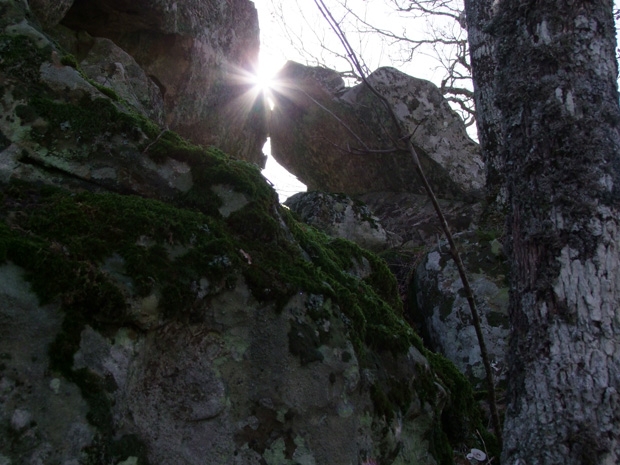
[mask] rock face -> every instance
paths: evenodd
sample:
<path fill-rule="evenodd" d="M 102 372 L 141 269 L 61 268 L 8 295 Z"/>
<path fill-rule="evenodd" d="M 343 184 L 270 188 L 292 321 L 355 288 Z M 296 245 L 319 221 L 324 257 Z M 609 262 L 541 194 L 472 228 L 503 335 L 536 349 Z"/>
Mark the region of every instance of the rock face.
<path fill-rule="evenodd" d="M 89 51 L 79 65 L 84 74 L 98 84 L 111 89 L 135 109 L 148 118 L 162 126 L 166 124 L 165 119 L 164 102 L 159 88 L 130 55 L 108 39 L 102 38 L 93 39 L 85 33 L 79 35 L 80 43 Z"/>
<path fill-rule="evenodd" d="M 262 147 L 266 139 L 265 115 L 262 101 L 247 80 L 248 73 L 256 66 L 259 44 L 257 12 L 250 0 L 225 0 L 181 2 L 171 1 L 160 2 L 104 0 L 74 1 L 61 23 L 75 32 L 72 38 L 63 28 L 56 28 L 56 34 L 65 46 L 81 63 L 84 59 L 89 76 L 96 81 L 144 80 L 143 73 L 151 80 L 140 95 L 134 96 L 144 105 L 144 94 L 152 95 L 155 85 L 163 100 L 165 125 L 198 144 L 215 145 L 237 156 L 262 166 L 264 162 Z M 84 38 L 83 31 L 96 38 L 107 38 L 130 55 L 143 71 L 133 71 L 119 51 L 109 55 L 100 53 L 111 48 L 110 43 Z M 124 97 L 117 86 L 111 86 Z M 153 99 L 158 112 L 160 105 Z"/>
<path fill-rule="evenodd" d="M 328 239 L 294 220 L 253 164 L 230 158 L 217 149 L 195 146 L 172 131 L 165 131 L 136 111 L 135 104 L 81 74 L 66 53 L 30 22 L 22 2 L 5 2 L 0 10 L 0 81 L 2 85 L 0 131 L 0 335 L 0 464 L 29 463 L 156 465 L 286 464 L 347 465 L 354 463 L 450 463 L 454 448 L 481 447 L 474 430 L 482 430 L 468 383 L 452 366 L 426 349 L 405 320 L 393 277 L 378 257 L 348 242 Z M 150 15 L 136 16 L 137 24 L 156 22 Z M 213 8 L 220 3 L 201 2 L 202 8 Z"/>
<path fill-rule="evenodd" d="M 416 271 L 413 289 L 417 303 L 416 319 L 425 332 L 425 338 L 432 348 L 450 359 L 472 382 L 479 389 L 485 389 L 485 372 L 468 304 L 462 292 L 462 283 L 445 241 L 442 246 L 431 251 L 419 265 Z M 496 239 L 489 239 L 470 232 L 460 234 L 456 236 L 480 314 L 484 338 L 497 382 L 504 383 L 506 379 L 505 362 L 509 334 L 507 264 L 500 242 Z"/>
<path fill-rule="evenodd" d="M 390 118 L 380 101 L 363 84 L 347 89 L 335 73 L 288 62 L 279 75 L 280 88 L 276 90 L 276 106 L 270 119 L 270 129 L 272 153 L 278 161 L 307 185 L 309 189 L 331 192 L 343 192 L 350 195 L 382 191 L 422 193 L 423 189 L 416 175 L 410 155 L 400 150 L 394 150 L 393 140 L 398 138 Z M 478 146 L 467 136 L 464 125 L 432 83 L 408 76 L 392 68 L 382 68 L 369 75 L 368 80 L 391 103 L 405 131 L 413 135 L 414 145 L 419 149 L 426 174 L 437 194 L 442 197 L 469 198 L 480 196 L 484 185 L 484 168 Z"/>
<path fill-rule="evenodd" d="M 63 19 L 66 13 L 73 4 L 74 0 L 29 0 L 28 3 L 31 10 L 44 28 L 47 29 L 54 27 Z"/>
<path fill-rule="evenodd" d="M 416 194 L 404 192 L 373 192 L 360 195 L 355 198 L 366 204 L 386 230 L 400 238 L 402 248 L 410 250 L 425 250 L 435 246 L 443 234 L 437 215 L 428 196 L 424 194 Z M 480 203 L 473 203 L 452 199 L 438 199 L 440 206 L 452 233 L 457 233 L 477 229 L 483 208 Z"/>
<path fill-rule="evenodd" d="M 394 244 L 390 240 L 387 233 L 378 220 L 363 203 L 357 202 L 342 194 L 330 194 L 318 192 L 303 192 L 290 197 L 285 203 L 291 210 L 298 214 L 303 222 L 311 225 L 331 236 L 343 238 L 351 241 L 366 249 L 377 252 L 385 249 Z"/>

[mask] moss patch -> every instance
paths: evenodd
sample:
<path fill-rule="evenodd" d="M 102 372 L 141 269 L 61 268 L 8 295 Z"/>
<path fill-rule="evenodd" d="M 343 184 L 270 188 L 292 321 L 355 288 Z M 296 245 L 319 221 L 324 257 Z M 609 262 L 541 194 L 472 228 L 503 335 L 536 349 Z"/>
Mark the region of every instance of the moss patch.
<path fill-rule="evenodd" d="M 482 422 L 482 415 L 478 403 L 475 399 L 471 384 L 463 374 L 451 362 L 441 355 L 426 350 L 426 356 L 429 361 L 434 372 L 448 391 L 449 397 L 448 402 L 442 412 L 441 417 L 441 423 L 437 425 L 430 440 L 435 450 L 435 455 L 442 465 L 448 465 L 453 463 L 453 450 L 462 447 L 475 447 L 488 450 L 490 456 L 499 458 L 501 449 L 495 436 L 488 432 Z M 481 434 L 484 444 L 482 444 L 477 433 Z"/>
<path fill-rule="evenodd" d="M 47 130 L 41 132 L 40 130 L 31 132 L 33 140 L 47 147 L 53 147 L 56 141 L 67 139 L 67 134 L 73 134 L 74 139 L 81 144 L 90 144 L 103 137 L 121 134 L 127 135 L 137 143 L 145 134 L 155 137 L 157 130 L 155 125 L 137 115 L 120 111 L 108 98 L 98 98 L 92 99 L 88 96 L 84 96 L 77 105 L 57 101 L 48 97 L 36 96 L 30 99 L 29 105 L 40 116 L 48 122 Z"/>
<path fill-rule="evenodd" d="M 0 34 L 0 54 L 3 58 L 0 61 L 0 70 L 8 76 L 22 83 L 26 82 L 35 85 L 39 80 L 39 69 L 42 63 L 48 60 L 51 55 L 52 49 L 51 47 L 38 48 L 36 44 L 30 39 L 24 36 L 15 36 L 4 34 Z"/>

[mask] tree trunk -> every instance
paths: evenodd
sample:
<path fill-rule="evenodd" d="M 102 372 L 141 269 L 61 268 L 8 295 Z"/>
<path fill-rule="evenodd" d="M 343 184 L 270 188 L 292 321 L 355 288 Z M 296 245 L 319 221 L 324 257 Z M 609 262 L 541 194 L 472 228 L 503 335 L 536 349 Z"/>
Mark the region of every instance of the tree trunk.
<path fill-rule="evenodd" d="M 611 0 L 501 0 L 490 30 L 496 39 L 497 74 L 494 88 L 500 110 L 509 212 L 508 223 L 511 272 L 511 313 L 512 335 L 509 356 L 509 403 L 505 418 L 503 464 L 620 464 L 620 112 L 616 82 L 615 35 Z"/>
<path fill-rule="evenodd" d="M 502 139 L 500 124 L 501 120 L 501 115 L 497 106 L 494 82 L 497 68 L 496 43 L 493 37 L 487 31 L 495 12 L 493 6 L 494 0 L 465 0 L 465 7 L 468 37 L 474 87 L 474 98 L 476 110 L 476 121 L 481 148 L 486 167 L 486 177 L 487 199 L 491 207 L 504 212 L 506 205 L 506 189 L 503 175 L 504 163 L 501 157 Z"/>

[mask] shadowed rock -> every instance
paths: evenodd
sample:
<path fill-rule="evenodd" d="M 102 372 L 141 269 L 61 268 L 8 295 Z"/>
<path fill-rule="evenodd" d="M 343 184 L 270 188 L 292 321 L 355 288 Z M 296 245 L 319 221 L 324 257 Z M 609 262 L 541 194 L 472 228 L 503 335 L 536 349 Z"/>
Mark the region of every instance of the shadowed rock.
<path fill-rule="evenodd" d="M 288 62 L 279 75 L 275 96 L 276 104 L 270 120 L 271 145 L 273 157 L 306 184 L 309 189 L 345 193 L 351 195 L 381 191 L 424 193 L 416 172 L 410 153 L 394 148 L 399 136 L 382 102 L 362 84 L 347 89 L 335 72 Z M 467 136 L 464 125 L 456 113 L 452 111 L 437 87 L 427 81 L 411 77 L 392 68 L 380 68 L 367 78 L 392 106 L 406 134 L 410 135 L 421 156 L 422 165 L 431 184 L 438 196 L 464 199 L 480 197 L 484 183 L 484 167 L 477 144 Z"/>
<path fill-rule="evenodd" d="M 236 156 L 263 166 L 264 162 L 262 147 L 266 139 L 265 117 L 262 100 L 247 79 L 248 74 L 256 67 L 259 45 L 259 34 L 257 14 L 253 3 L 247 0 L 178 2 L 170 0 L 161 2 L 105 0 L 86 1 L 78 0 L 71 7 L 62 21 L 63 25 L 75 31 L 86 31 L 92 36 L 110 39 L 133 57 L 159 89 L 164 103 L 166 125 L 196 143 L 207 145 L 215 145 Z M 71 51 L 81 61 L 90 50 L 78 43 Z"/>

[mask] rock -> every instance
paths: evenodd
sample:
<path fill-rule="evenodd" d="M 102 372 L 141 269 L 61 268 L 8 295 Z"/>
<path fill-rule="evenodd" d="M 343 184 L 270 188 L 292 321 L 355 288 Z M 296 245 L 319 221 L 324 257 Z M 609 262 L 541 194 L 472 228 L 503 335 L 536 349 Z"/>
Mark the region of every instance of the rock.
<path fill-rule="evenodd" d="M 32 416 L 30 412 L 26 410 L 21 409 L 17 409 L 12 414 L 10 423 L 13 430 L 18 433 L 26 429 L 30 424 L 32 420 Z"/>
<path fill-rule="evenodd" d="M 67 381 L 58 387 L 58 395 L 49 388 L 54 379 L 50 371 L 48 351 L 50 345 L 61 331 L 63 317 L 58 304 L 41 305 L 26 279 L 24 270 L 12 263 L 0 263 L 0 332 L 3 336 L 0 340 L 0 437 L 0 463 L 22 463 L 25 457 L 46 457 L 44 461 L 38 463 L 62 462 L 79 456 L 80 451 L 94 440 L 94 432 L 86 418 L 88 407 L 76 385 Z M 50 444 L 54 444 L 53 451 L 50 450 Z"/>
<path fill-rule="evenodd" d="M 394 280 L 381 259 L 349 242 L 333 240 L 300 223 L 278 203 L 276 194 L 253 164 L 231 158 L 216 148 L 197 146 L 136 113 L 127 103 L 88 81 L 67 62 L 67 55 L 12 6 L 0 10 L 0 20 L 18 25 L 0 37 L 3 117 L 0 121 L 0 362 L 0 457 L 9 463 L 138 463 L 204 465 L 267 463 L 305 463 L 345 465 L 370 459 L 385 463 L 442 463 L 480 428 L 479 416 L 461 410 L 474 403 L 470 388 L 458 373 L 429 353 L 404 319 Z M 462 434 L 445 425 L 443 418 L 460 418 Z M 155 20 L 147 15 L 137 18 L 138 25 Z M 211 9 L 215 2 L 200 2 Z"/>
<path fill-rule="evenodd" d="M 0 165 L 0 179 L 40 180 L 61 185 L 82 182 L 119 192 L 132 192 L 136 194 L 167 197 L 190 191 L 193 185 L 192 171 L 186 161 L 168 158 L 153 160 L 147 152 L 153 147 L 152 141 L 179 140 L 178 136 L 160 129 L 150 121 L 136 117 L 133 107 L 114 95 L 103 93 L 74 68 L 58 62 L 57 58 L 64 53 L 47 38 L 25 22 L 19 22 L 19 27 L 10 29 L 11 35 L 5 38 L 5 45 L 17 48 L 20 38 L 27 37 L 33 40 L 30 61 L 24 61 L 23 66 L 11 68 L 5 89 L 4 102 L 6 113 L 11 116 L 0 120 L 0 131 L 6 140 Z M 39 95 L 38 85 L 45 87 L 47 94 Z M 32 98 L 23 98 L 24 89 Z M 21 81 L 27 77 L 28 87 Z"/>
<path fill-rule="evenodd" d="M 378 220 L 372 213 L 366 205 L 341 194 L 330 194 L 319 192 L 303 192 L 290 197 L 284 204 L 299 215 L 302 221 L 318 229 L 331 236 L 343 238 L 351 241 L 366 249 L 374 251 L 384 250 L 390 246 L 390 241 L 387 233 Z"/>
<path fill-rule="evenodd" d="M 92 1 L 76 1 L 61 23 L 76 31 L 87 31 L 91 36 L 110 39 L 135 59 L 150 79 L 156 83 L 163 98 L 166 126 L 196 143 L 204 145 L 215 145 L 237 157 L 263 166 L 265 161 L 262 149 L 267 136 L 263 103 L 246 77 L 256 67 L 259 45 L 258 13 L 250 0 L 217 0 L 208 2 L 196 0 L 181 2 L 166 0 L 162 2 L 96 0 Z M 79 59 L 83 59 L 78 50 L 71 50 Z M 123 74 L 117 69 L 111 69 L 112 74 Z"/>
<path fill-rule="evenodd" d="M 402 192 L 372 192 L 355 197 L 366 204 L 377 217 L 386 230 L 400 238 L 401 242 L 400 248 L 406 250 L 426 250 L 435 246 L 444 236 L 438 217 L 429 197 L 424 194 L 417 194 Z M 456 233 L 474 230 L 478 227 L 483 208 L 481 203 L 450 199 L 437 199 L 452 233 Z"/>
<path fill-rule="evenodd" d="M 399 137 L 395 132 L 391 118 L 378 99 L 362 84 L 345 90 L 334 71 L 313 69 L 289 61 L 276 77 L 279 84 L 274 91 L 276 105 L 270 117 L 270 130 L 272 153 L 275 159 L 308 186 L 309 190 L 317 190 L 355 195 L 381 191 L 423 193 L 424 189 L 417 176 L 411 155 L 401 150 L 394 150 L 393 141 Z M 480 198 L 484 184 L 484 168 L 478 145 L 467 136 L 464 125 L 433 83 L 408 76 L 392 68 L 380 68 L 367 78 L 392 104 L 405 132 L 411 133 L 427 177 L 438 196 L 462 199 Z"/>
<path fill-rule="evenodd" d="M 412 139 L 413 143 L 434 162 L 447 172 L 448 178 L 464 192 L 481 197 L 485 182 L 484 166 L 479 147 L 467 134 L 463 122 L 451 108 L 437 87 L 431 82 L 409 76 L 393 68 L 386 67 L 377 70 L 368 76 L 368 81 L 390 103 L 406 134 L 413 134 Z M 375 112 L 369 111 L 367 107 L 375 98 L 365 84 L 359 84 L 344 94 L 341 99 L 355 106 L 359 115 L 365 118 L 373 119 L 378 123 L 387 123 L 387 116 L 382 121 Z"/>
<path fill-rule="evenodd" d="M 97 38 L 92 40 L 92 45 L 86 56 L 80 63 L 81 70 L 90 78 L 97 83 L 112 90 L 139 112 L 160 125 L 164 125 L 164 109 L 163 99 L 159 88 L 145 73 L 132 57 L 108 39 Z"/>
<path fill-rule="evenodd" d="M 413 289 L 417 303 L 414 318 L 423 330 L 425 338 L 432 348 L 453 362 L 471 381 L 476 388 L 485 390 L 485 371 L 468 303 L 462 289 L 462 283 L 446 242 L 442 241 L 440 248 L 433 249 L 419 265 L 415 275 Z M 485 342 L 496 380 L 502 387 L 506 380 L 505 359 L 509 335 L 507 263 L 496 239 L 484 238 L 480 233 L 471 232 L 455 235 L 476 301 Z"/>
<path fill-rule="evenodd" d="M 74 0 L 29 0 L 28 3 L 31 10 L 44 29 L 48 29 L 57 25 L 64 17 L 66 13 L 73 4 Z"/>

